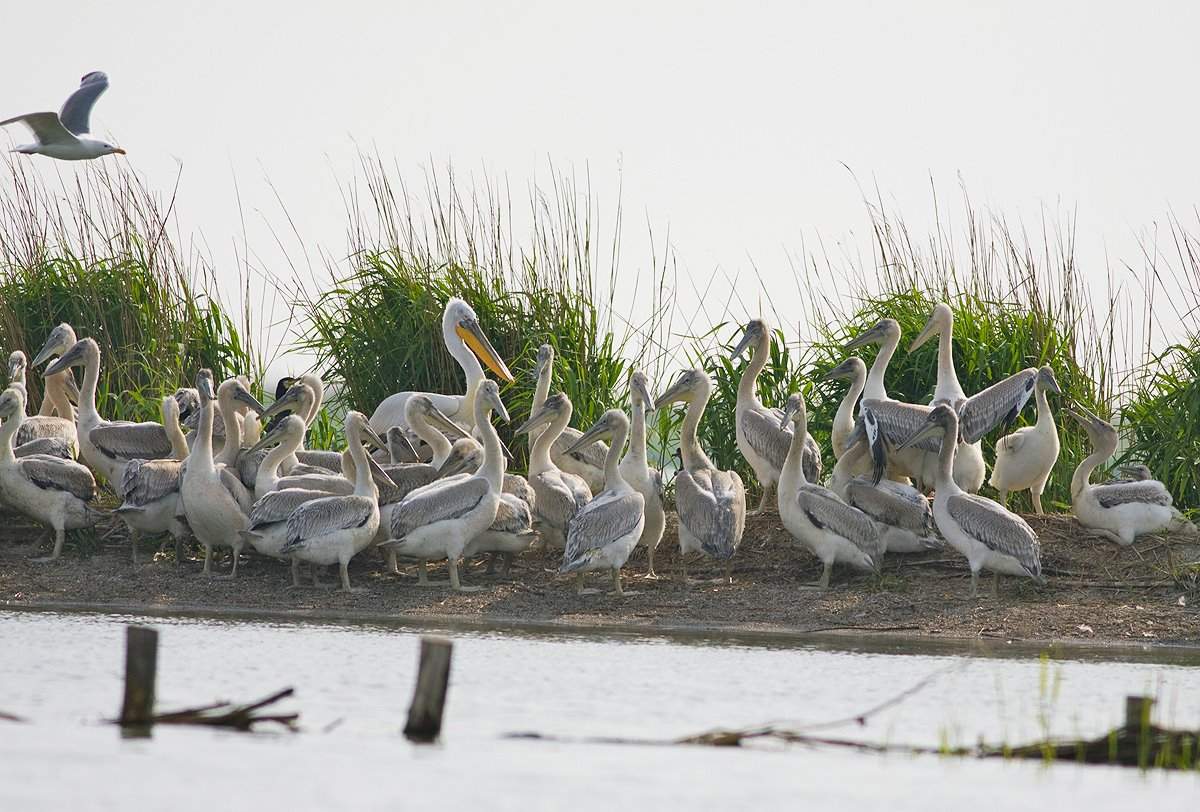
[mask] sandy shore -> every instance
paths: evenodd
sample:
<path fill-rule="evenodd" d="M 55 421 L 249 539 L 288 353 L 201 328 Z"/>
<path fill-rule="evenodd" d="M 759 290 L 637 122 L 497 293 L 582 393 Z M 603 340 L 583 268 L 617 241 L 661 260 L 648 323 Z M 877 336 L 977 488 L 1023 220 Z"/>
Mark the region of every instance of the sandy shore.
<path fill-rule="evenodd" d="M 1194 537 L 1153 536 L 1124 551 L 1084 531 L 1069 516 L 1027 517 L 1041 538 L 1048 586 L 1004 578 L 999 598 L 991 597 L 990 575 L 981 584 L 981 598 L 968 600 L 969 579 L 965 561 L 952 551 L 888 558 L 881 577 L 837 569 L 830 589 L 824 593 L 805 587 L 820 575 L 820 563 L 793 544 L 775 516 L 751 517 L 736 562 L 733 584 L 682 585 L 673 579 L 646 580 L 644 552 L 636 552 L 626 569 L 627 597 L 575 595 L 572 584 L 555 577 L 556 556 L 532 552 L 517 560 L 508 578 L 485 576 L 482 561 L 465 568 L 465 582 L 486 587 L 481 593 L 457 594 L 447 589 L 444 569 L 432 570 L 437 587 L 419 588 L 412 568 L 402 577 L 384 574 L 380 559 L 372 550 L 357 557 L 351 568 L 352 582 L 366 591 L 355 594 L 291 588 L 287 566 L 254 556 L 243 561 L 237 581 L 204 579 L 197 560 L 175 561 L 168 555 L 152 556 L 153 543 L 143 548 L 140 564 L 130 563 L 128 540 L 119 530 L 105 540 L 70 541 L 62 561 L 36 564 L 29 559 L 50 549 L 43 532 L 20 517 L 4 513 L 0 533 L 0 606 L 101 609 L 193 613 L 206 611 L 366 620 L 374 618 L 417 622 L 475 620 L 532 628 L 743 631 L 790 635 L 836 631 L 928 637 L 1043 641 L 1054 640 L 1195 644 L 1200 641 L 1200 569 L 1186 564 L 1200 560 L 1200 542 Z M 678 564 L 674 528 L 669 526 L 657 558 L 660 572 L 676 573 Z"/>

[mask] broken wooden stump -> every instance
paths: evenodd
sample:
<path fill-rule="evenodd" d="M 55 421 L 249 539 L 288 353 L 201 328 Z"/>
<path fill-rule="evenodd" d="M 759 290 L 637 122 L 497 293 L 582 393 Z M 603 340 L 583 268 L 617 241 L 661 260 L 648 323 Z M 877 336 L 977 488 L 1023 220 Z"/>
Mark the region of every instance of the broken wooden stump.
<path fill-rule="evenodd" d="M 448 684 L 452 649 L 451 641 L 443 638 L 421 637 L 420 644 L 418 675 L 404 733 L 410 740 L 425 743 L 434 741 L 440 733 Z"/>
<path fill-rule="evenodd" d="M 154 628 L 130 625 L 126 629 L 126 646 L 124 696 L 118 723 L 124 727 L 143 727 L 151 724 L 155 699 L 158 633 Z"/>

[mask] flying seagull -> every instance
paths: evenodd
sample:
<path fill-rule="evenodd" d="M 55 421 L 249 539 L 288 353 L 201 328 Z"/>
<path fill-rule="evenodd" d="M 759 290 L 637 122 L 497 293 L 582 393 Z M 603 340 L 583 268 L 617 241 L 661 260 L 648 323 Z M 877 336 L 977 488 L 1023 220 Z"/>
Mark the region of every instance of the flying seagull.
<path fill-rule="evenodd" d="M 85 136 L 89 131 L 89 118 L 91 110 L 99 96 L 109 87 L 108 75 L 100 71 L 94 71 L 82 76 L 80 87 L 67 100 L 59 113 L 48 112 L 31 113 L 0 121 L 0 126 L 18 122 L 25 124 L 34 133 L 37 143 L 18 146 L 14 151 L 25 154 L 41 154 L 61 160 L 82 160 L 93 159 L 110 154 L 125 154 L 125 150 L 101 140 Z"/>

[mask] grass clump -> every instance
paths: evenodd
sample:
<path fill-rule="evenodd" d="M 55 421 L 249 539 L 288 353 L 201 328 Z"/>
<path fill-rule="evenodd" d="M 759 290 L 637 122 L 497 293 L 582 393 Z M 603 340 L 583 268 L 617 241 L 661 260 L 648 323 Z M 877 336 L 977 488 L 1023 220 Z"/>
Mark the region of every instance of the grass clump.
<path fill-rule="evenodd" d="M 110 419 L 158 419 L 160 395 L 193 380 L 197 369 L 210 366 L 219 377 L 253 369 L 252 353 L 221 303 L 213 275 L 197 256 L 185 253 L 168 229 L 172 224 L 171 208 L 151 193 L 131 171 L 108 164 L 80 171 L 74 182 L 55 189 L 44 183 L 23 164 L 10 160 L 7 168 L 11 182 L 0 187 L 0 344 L 6 352 L 22 348 L 31 359 L 55 324 L 69 321 L 81 337 L 90 336 L 99 343 L 102 355 L 98 407 Z M 27 377 L 32 400 L 40 400 L 41 378 L 33 369 Z"/>

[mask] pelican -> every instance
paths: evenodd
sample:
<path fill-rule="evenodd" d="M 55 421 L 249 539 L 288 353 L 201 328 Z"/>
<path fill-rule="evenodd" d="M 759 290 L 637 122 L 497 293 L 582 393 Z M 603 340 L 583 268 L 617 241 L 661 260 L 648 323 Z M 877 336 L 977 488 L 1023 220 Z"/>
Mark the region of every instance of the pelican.
<path fill-rule="evenodd" d="M 850 385 L 834 416 L 831 428 L 831 446 L 836 459 L 840 459 L 849 447 L 849 441 L 855 426 L 855 410 L 859 398 L 865 387 L 867 372 L 865 363 L 858 356 L 850 356 L 824 375 L 821 380 L 850 380 Z"/>
<path fill-rule="evenodd" d="M 138 543 L 142 535 L 170 533 L 175 541 L 177 564 L 182 557 L 182 543 L 190 534 L 189 528 L 179 517 L 180 509 L 179 500 L 183 469 L 189 450 L 179 422 L 179 406 L 174 396 L 166 396 L 161 401 L 162 420 L 172 446 L 172 456 L 166 459 L 144 460 L 132 460 L 125 466 L 121 480 L 116 485 L 121 504 L 115 511 L 131 530 L 131 558 L 136 564 Z"/>
<path fill-rule="evenodd" d="M 862 511 L 845 503 L 827 488 L 808 482 L 802 465 L 803 441 L 797 439 L 807 434 L 807 416 L 803 395 L 794 392 L 789 398 L 780 420 L 793 422 L 793 435 L 779 482 L 778 505 L 781 521 L 790 533 L 822 562 L 823 570 L 819 585 L 822 590 L 828 588 L 834 563 L 840 561 L 862 570 L 879 571 L 883 550 L 874 520 Z"/>
<path fill-rule="evenodd" d="M 624 595 L 619 573 L 641 536 L 644 525 L 644 498 L 623 477 L 619 469 L 620 459 L 629 430 L 629 420 L 621 409 L 610 409 L 569 447 L 570 451 L 603 437 L 609 438 L 611 443 L 607 450 L 604 471 L 606 488 L 578 510 L 568 525 L 563 561 L 559 570 L 560 574 L 576 573 L 578 595 L 593 594 L 599 591 L 584 589 L 584 572 L 607 569 L 611 574 L 614 595 Z"/>
<path fill-rule="evenodd" d="M 1092 472 L 1115 453 L 1118 445 L 1118 432 L 1113 426 L 1078 405 L 1064 411 L 1085 428 L 1094 451 L 1080 463 L 1073 475 L 1071 486 L 1073 512 L 1080 524 L 1124 547 L 1132 545 L 1138 536 L 1173 529 L 1190 528 L 1189 524 L 1174 507 L 1171 494 L 1161 482 L 1151 479 L 1143 479 L 1095 485 L 1089 483 Z"/>
<path fill-rule="evenodd" d="M 500 398 L 498 385 L 492 381 L 482 381 L 476 389 L 473 422 L 483 435 L 484 461 L 478 472 L 472 476 L 436 482 L 412 492 L 392 511 L 391 538 L 383 544 L 395 547 L 398 554 L 424 561 L 447 558 L 451 587 L 457 591 L 475 591 L 475 587 L 465 587 L 459 582 L 458 562 L 468 543 L 491 525 L 495 519 L 500 498 L 504 460 L 499 438 L 490 421 L 492 409 L 506 422 L 508 414 Z"/>
<path fill-rule="evenodd" d="M 282 378 L 278 385 L 276 400 L 264 410 L 260 405 L 259 420 L 266 420 L 283 413 L 294 412 L 302 418 L 306 428 L 311 427 L 319 415 L 324 399 L 324 384 L 320 377 L 310 372 L 295 378 Z M 284 463 L 283 469 L 287 474 L 320 473 L 340 473 L 341 455 L 334 451 L 305 449 L 302 442 L 294 455 Z M 286 384 L 287 388 L 280 395 L 279 390 Z"/>
<path fill-rule="evenodd" d="M 387 446 L 388 462 L 393 464 L 412 463 L 421 461 L 418 454 L 400 426 L 391 426 L 384 436 Z"/>
<path fill-rule="evenodd" d="M 437 408 L 470 431 L 474 426 L 473 406 L 476 392 L 485 378 L 480 359 L 505 383 L 513 382 L 513 376 L 484 333 L 472 308 L 462 299 L 453 296 L 446 302 L 442 322 L 442 333 L 446 348 L 462 369 L 466 380 L 466 392 L 462 395 L 427 393 Z M 406 401 L 415 393 L 401 392 L 385 398 L 377 407 L 371 417 L 371 427 L 378 432 L 384 432 L 393 425 L 408 428 L 404 416 Z"/>
<path fill-rule="evenodd" d="M 60 160 L 89 160 L 112 154 L 125 155 L 125 150 L 102 140 L 90 136 L 90 113 L 98 98 L 109 86 L 108 76 L 102 71 L 91 71 L 81 78 L 79 87 L 68 98 L 59 112 L 39 112 L 26 114 L 0 121 L 0 126 L 21 122 L 33 133 L 36 143 L 19 146 L 13 151 L 27 155 L 40 154 Z"/>
<path fill-rule="evenodd" d="M 0 396 L 0 487 L 5 503 L 53 529 L 55 536 L 54 548 L 50 556 L 36 561 L 50 561 L 60 557 L 65 540 L 65 530 L 93 526 L 102 516 L 89 505 L 96 493 L 96 484 L 92 474 L 84 465 L 71 460 L 37 455 L 18 459 L 13 454 L 13 439 L 25 417 L 25 393 L 22 386 L 7 388 Z"/>
<path fill-rule="evenodd" d="M 278 551 L 262 551 L 292 557 L 293 586 L 299 586 L 299 561 L 307 561 L 313 566 L 314 585 L 319 585 L 316 567 L 338 563 L 342 592 L 362 591 L 351 587 L 348 572 L 348 564 L 352 557 L 370 545 L 375 535 L 379 520 L 379 505 L 374 476 L 384 476 L 366 451 L 362 443 L 368 439 L 382 446 L 383 442 L 369 427 L 366 415 L 350 409 L 344 418 L 344 431 L 348 441 L 349 458 L 353 460 L 355 483 L 353 493 L 346 495 L 327 495 L 305 500 L 293 508 L 285 523 L 285 542 Z M 262 537 L 251 535 L 250 540 L 258 546 Z"/>
<path fill-rule="evenodd" d="M 630 377 L 631 417 L 628 448 L 620 463 L 619 470 L 622 478 L 627 482 L 643 497 L 644 526 L 637 545 L 646 547 L 648 555 L 648 578 L 658 578 L 654 566 L 655 553 L 665 530 L 665 512 L 662 500 L 663 487 L 660 470 L 649 468 L 647 459 L 646 438 L 646 417 L 655 404 L 645 375 L 642 371 L 634 371 Z"/>
<path fill-rule="evenodd" d="M 702 369 L 690 369 L 682 372 L 674 384 L 658 397 L 654 408 L 659 409 L 676 402 L 685 402 L 687 409 L 680 433 L 680 448 L 682 467 L 676 479 L 676 498 L 679 523 L 680 563 L 682 580 L 687 583 L 686 555 L 696 550 L 725 563 L 724 581 L 732 582 L 733 557 L 744 531 L 746 513 L 745 490 L 740 476 L 734 471 L 721 471 L 713 465 L 698 442 L 697 429 L 711 394 L 711 381 Z"/>
<path fill-rule="evenodd" d="M 35 367 L 57 352 L 60 356 L 44 370 L 44 376 L 48 377 L 82 364 L 85 370 L 77 419 L 77 428 L 80 452 L 85 462 L 93 469 L 100 472 L 112 483 L 119 483 L 126 463 L 132 459 L 160 459 L 169 456 L 173 450 L 164 426 L 155 422 L 134 423 L 104 420 L 98 413 L 96 402 L 101 351 L 93 338 L 83 338 L 64 348 L 65 339 L 73 333 L 69 326 L 61 325 L 52 332 L 33 362 Z"/>
<path fill-rule="evenodd" d="M 548 397 L 516 431 L 517 435 L 543 428 L 531 445 L 528 472 L 529 483 L 535 493 L 534 520 L 544 543 L 557 549 L 565 549 L 567 526 L 576 513 L 591 499 L 591 490 L 581 477 L 561 470 L 553 461 L 550 449 L 570 421 L 573 407 L 565 392 Z"/>
<path fill-rule="evenodd" d="M 1009 492 L 1030 489 L 1035 514 L 1043 514 L 1041 496 L 1059 455 L 1060 443 L 1055 421 L 1047 400 L 1046 391 L 1061 395 L 1061 390 L 1050 367 L 1044 365 L 1038 372 L 1035 384 L 1037 420 L 1033 426 L 1024 427 L 1000 439 L 996 445 L 996 459 L 989 482 L 999 493 L 999 504 L 1006 505 Z"/>
<path fill-rule="evenodd" d="M 240 500 L 245 489 L 232 470 L 215 464 L 212 449 L 212 428 L 214 420 L 214 403 L 216 398 L 211 370 L 201 369 L 195 383 L 201 399 L 200 416 L 196 442 L 191 451 L 183 477 L 180 491 L 187 521 L 193 532 L 205 549 L 203 574 L 208 575 L 211 571 L 212 550 L 215 545 L 230 546 L 233 550 L 233 568 L 227 577 L 236 577 L 239 557 L 244 541 L 239 532 L 247 527 L 247 517 Z"/>
<path fill-rule="evenodd" d="M 737 360 L 750 346 L 754 348 L 751 358 L 739 381 L 735 410 L 735 430 L 737 446 L 742 455 L 750 464 L 763 490 L 761 501 L 755 513 L 761 513 L 770 503 L 786 457 L 791 439 L 790 429 L 782 419 L 782 410 L 764 407 L 757 393 L 757 382 L 759 375 L 769 360 L 772 336 L 770 328 L 763 319 L 753 319 L 745 326 L 743 335 L 733 353 L 733 358 Z M 804 437 L 804 454 L 805 478 L 811 482 L 819 482 L 822 471 L 821 449 L 810 435 Z"/>
<path fill-rule="evenodd" d="M 600 441 L 568 453 L 566 449 L 574 444 L 582 433 L 568 425 L 563 428 L 550 450 L 550 457 L 554 464 L 563 471 L 580 478 L 586 483 L 590 492 L 598 492 L 604 488 L 604 463 L 608 448 Z M 554 349 L 548 344 L 542 344 L 539 348 L 535 369 L 536 384 L 530 414 L 537 412 L 547 399 L 551 384 L 554 356 Z M 536 438 L 535 433 L 530 433 L 531 444 Z"/>
<path fill-rule="evenodd" d="M 889 467 L 915 479 L 923 490 L 936 479 L 939 462 L 937 440 L 930 434 L 916 444 L 908 441 L 924 424 L 933 407 L 901 402 L 889 397 L 884 384 L 884 373 L 900 341 L 900 326 L 894 319 L 884 319 L 845 345 L 847 350 L 873 343 L 881 347 L 868 372 L 860 407 L 870 409 L 876 414 L 887 445 L 895 447 L 895 453 L 888 463 Z M 1032 395 L 1037 368 L 1027 368 L 1008 377 L 953 406 L 959 418 L 960 444 L 973 445 L 1000 423 L 1013 421 Z M 954 469 L 955 480 L 963 490 L 969 490 L 981 476 L 978 467 L 969 462 Z"/>
<path fill-rule="evenodd" d="M 74 419 L 74 411 L 67 393 L 75 387 L 66 383 L 69 371 L 48 378 L 45 382 L 42 412 L 36 415 L 27 416 L 14 439 L 19 455 L 21 447 L 35 441 L 50 440 L 59 442 L 41 443 L 38 447 L 55 456 L 74 459 L 78 453 L 78 437 Z M 10 385 L 22 386 L 28 404 L 28 389 L 26 385 L 26 355 L 18 349 L 9 355 L 8 370 Z M 31 453 L 35 447 L 31 445 L 24 453 Z M 59 446 L 63 448 L 63 454 L 55 451 Z"/>
<path fill-rule="evenodd" d="M 998 594 L 1000 573 L 1030 577 L 1040 584 L 1044 582 L 1041 569 L 1039 540 L 1034 532 L 1022 518 L 989 499 L 965 492 L 953 478 L 953 463 L 959 435 L 959 416 L 951 405 L 939 404 L 930 411 L 924 424 L 900 448 L 909 447 L 929 437 L 940 439 L 939 464 L 935 486 L 934 519 L 941 536 L 953 547 L 968 559 L 971 573 L 971 598 L 976 597 L 979 571 L 985 567 L 994 572 L 993 594 Z"/>

